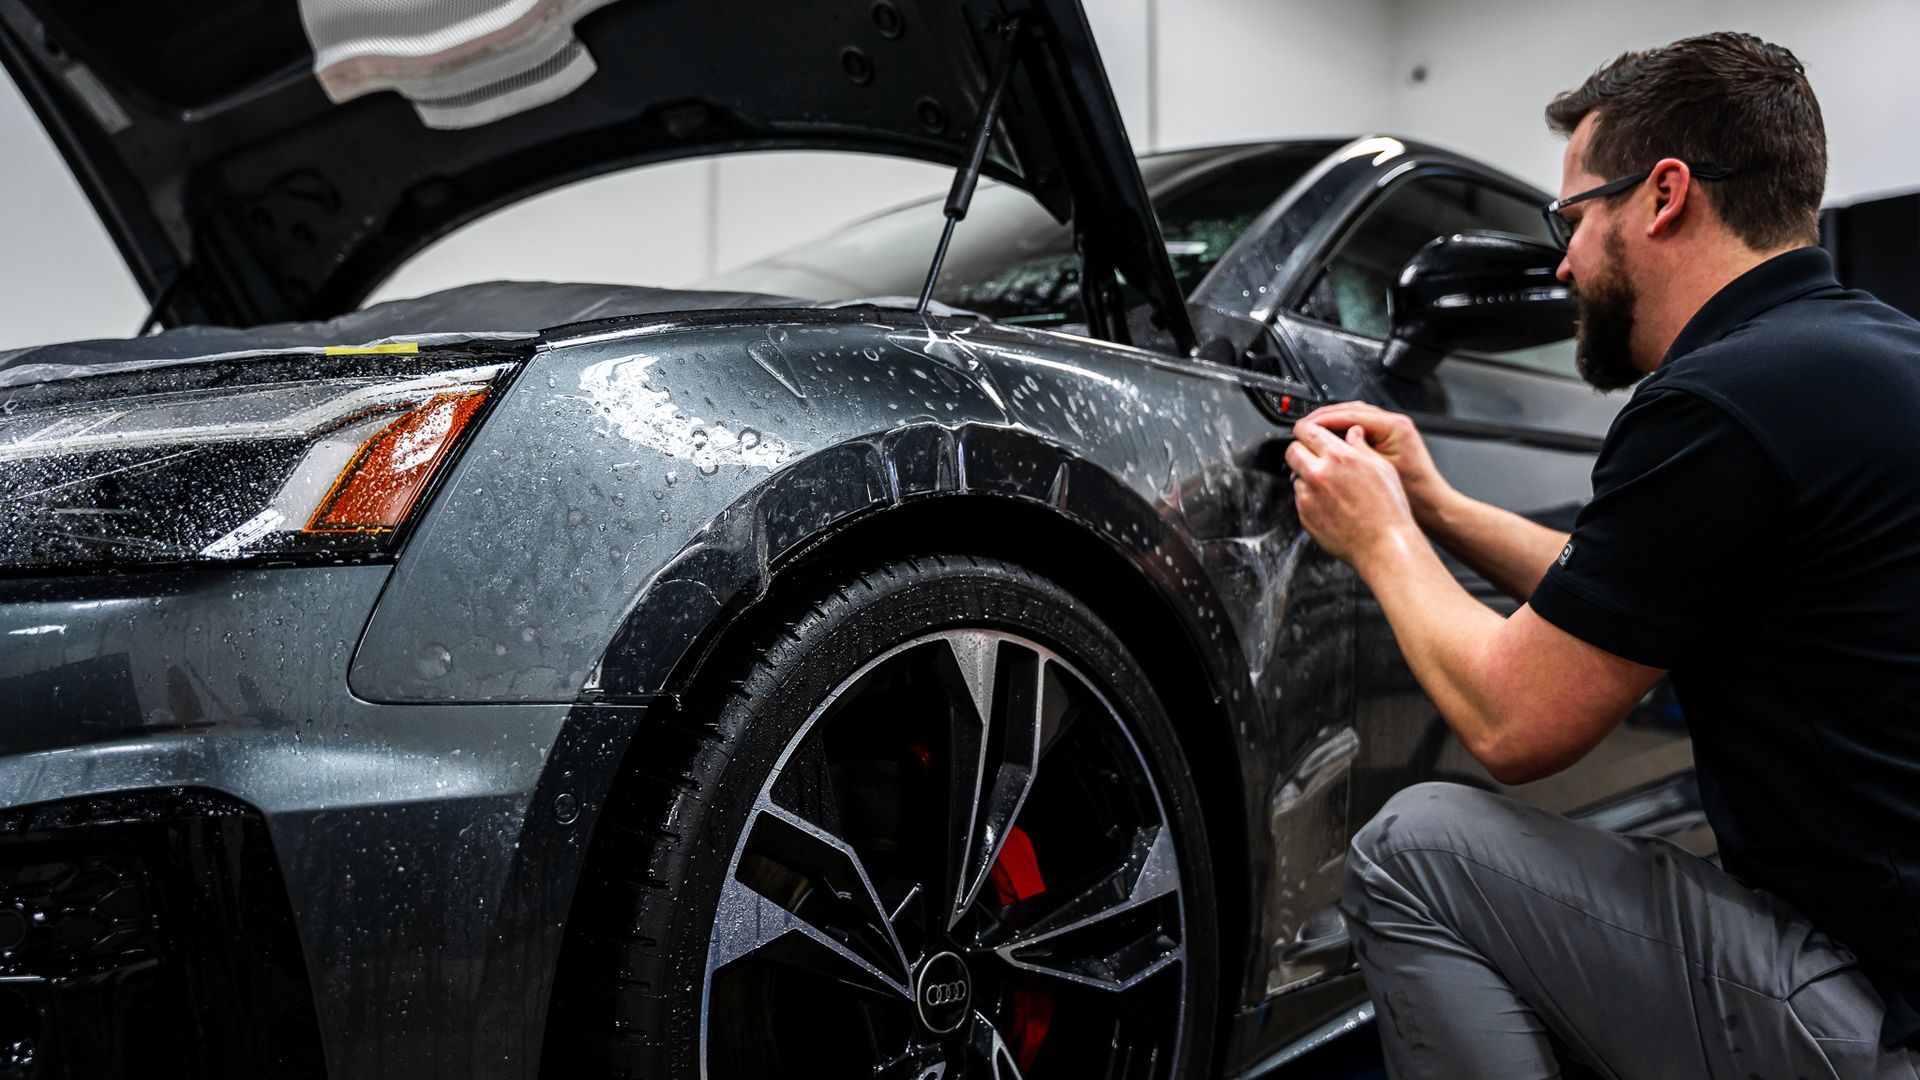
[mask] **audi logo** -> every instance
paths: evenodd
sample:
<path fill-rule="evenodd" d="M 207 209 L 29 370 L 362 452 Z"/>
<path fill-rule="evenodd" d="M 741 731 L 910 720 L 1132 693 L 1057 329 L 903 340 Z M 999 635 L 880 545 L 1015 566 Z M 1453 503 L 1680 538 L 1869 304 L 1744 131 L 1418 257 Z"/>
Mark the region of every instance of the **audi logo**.
<path fill-rule="evenodd" d="M 927 984 L 922 992 L 925 1005 L 936 1007 L 960 1003 L 966 999 L 968 992 L 965 980 L 952 981 Z"/>

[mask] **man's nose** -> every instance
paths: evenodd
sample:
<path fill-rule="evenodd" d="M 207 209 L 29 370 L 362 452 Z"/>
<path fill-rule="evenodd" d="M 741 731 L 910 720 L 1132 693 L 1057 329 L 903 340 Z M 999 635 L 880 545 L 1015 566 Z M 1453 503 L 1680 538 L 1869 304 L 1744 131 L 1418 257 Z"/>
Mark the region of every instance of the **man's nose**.
<path fill-rule="evenodd" d="M 1562 283 L 1569 285 L 1573 285 L 1573 274 L 1570 264 L 1570 258 L 1564 255 L 1555 272 L 1556 279 Z"/>

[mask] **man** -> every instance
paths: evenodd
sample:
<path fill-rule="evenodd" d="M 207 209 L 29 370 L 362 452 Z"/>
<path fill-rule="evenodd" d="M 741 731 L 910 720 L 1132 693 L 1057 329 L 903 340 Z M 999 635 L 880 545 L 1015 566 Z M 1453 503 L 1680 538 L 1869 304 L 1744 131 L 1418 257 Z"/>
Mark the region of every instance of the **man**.
<path fill-rule="evenodd" d="M 1916 1077 L 1920 1042 L 1920 325 L 1836 281 L 1816 239 L 1827 153 L 1820 111 L 1800 65 L 1788 51 L 1743 34 L 1712 34 L 1620 57 L 1548 107 L 1550 125 L 1568 137 L 1557 213 L 1566 253 L 1558 275 L 1579 289 L 1581 371 L 1603 389 L 1641 383 L 1615 421 L 1593 471 L 1594 495 L 1568 537 L 1450 491 L 1407 418 L 1357 403 L 1327 406 L 1299 422 L 1289 456 L 1302 523 L 1327 550 L 1350 563 L 1378 598 L 1412 670 L 1463 744 L 1504 784 L 1544 777 L 1577 762 L 1668 672 L 1691 729 L 1703 802 L 1719 841 L 1725 872 L 1661 840 L 1615 836 L 1472 788 L 1426 783 L 1398 794 L 1352 842 L 1344 903 L 1392 1072 L 1400 1078 L 1556 1077 L 1563 1056 L 1613 1077 Z M 1429 536 L 1526 604 L 1506 619 L 1474 601 L 1437 559 Z"/>

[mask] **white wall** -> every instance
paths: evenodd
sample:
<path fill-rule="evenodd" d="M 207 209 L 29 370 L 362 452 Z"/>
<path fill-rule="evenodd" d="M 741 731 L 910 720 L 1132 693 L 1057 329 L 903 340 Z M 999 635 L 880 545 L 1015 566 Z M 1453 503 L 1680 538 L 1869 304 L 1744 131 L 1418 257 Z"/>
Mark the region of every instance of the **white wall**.
<path fill-rule="evenodd" d="M 1920 0 L 1610 0 L 1085 0 L 1129 133 L 1140 150 L 1272 137 L 1385 130 L 1409 134 L 1488 159 L 1546 188 L 1556 187 L 1560 146 L 1540 119 L 1544 102 L 1617 53 L 1713 28 L 1747 29 L 1790 46 L 1804 60 L 1825 110 L 1831 143 L 1830 200 L 1920 184 L 1920 141 L 1905 111 L 1920 94 L 1920 67 L 1910 54 L 1920 35 Z M 920 163 L 826 154 L 770 154 L 666 165 L 586 182 L 512 207 L 443 240 L 404 268 L 376 297 L 402 296 L 492 277 L 678 284 L 754 260 L 892 204 L 944 191 L 948 172 Z M 132 332 L 146 308 L 74 183 L 10 84 L 0 82 L 0 346 Z"/>
<path fill-rule="evenodd" d="M 1715 29 L 1748 31 L 1790 48 L 1804 65 L 1821 104 L 1830 142 L 1829 202 L 1846 202 L 1867 193 L 1920 186 L 1920 126 L 1912 118 L 1912 103 L 1920 94 L 1920 68 L 1913 51 L 1920 42 L 1920 3 L 1910 0 L 1644 0 L 1606 3 L 1527 0 L 1392 0 L 1392 84 L 1397 94 L 1396 125 L 1401 131 L 1481 157 L 1551 190 L 1557 190 L 1562 143 L 1547 132 L 1541 111 L 1554 94 L 1578 85 L 1587 73 L 1620 54 Z M 1426 68 L 1425 82 L 1412 81 L 1415 66 Z"/>
<path fill-rule="evenodd" d="M 0 349 L 33 343 L 107 336 L 129 336 L 137 331 L 149 308 L 74 178 L 10 80 L 0 74 Z"/>
<path fill-rule="evenodd" d="M 1386 47 L 1393 31 L 1390 0 L 1158 0 L 1155 22 L 1158 44 L 1154 94 L 1159 122 L 1150 147 L 1136 135 L 1137 146 L 1156 149 L 1292 135 L 1344 134 L 1392 127 L 1395 118 L 1390 50 Z"/>
<path fill-rule="evenodd" d="M 586 181 L 511 206 L 447 236 L 415 257 L 369 298 L 372 302 L 421 294 L 463 283 L 494 278 L 678 285 L 800 242 L 874 210 L 944 190 L 951 172 L 925 163 L 866 155 L 786 152 L 736 156 L 653 166 Z"/>

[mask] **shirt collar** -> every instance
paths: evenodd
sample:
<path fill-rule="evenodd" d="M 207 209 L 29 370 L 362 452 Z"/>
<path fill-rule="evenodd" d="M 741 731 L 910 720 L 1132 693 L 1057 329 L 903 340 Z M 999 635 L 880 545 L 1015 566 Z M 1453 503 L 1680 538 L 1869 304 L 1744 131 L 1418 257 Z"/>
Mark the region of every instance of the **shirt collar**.
<path fill-rule="evenodd" d="M 1831 258 L 1823 248 L 1810 246 L 1782 253 L 1750 269 L 1717 292 L 1693 315 L 1673 342 L 1662 364 L 1724 337 L 1767 310 L 1820 288 L 1838 288 Z"/>

